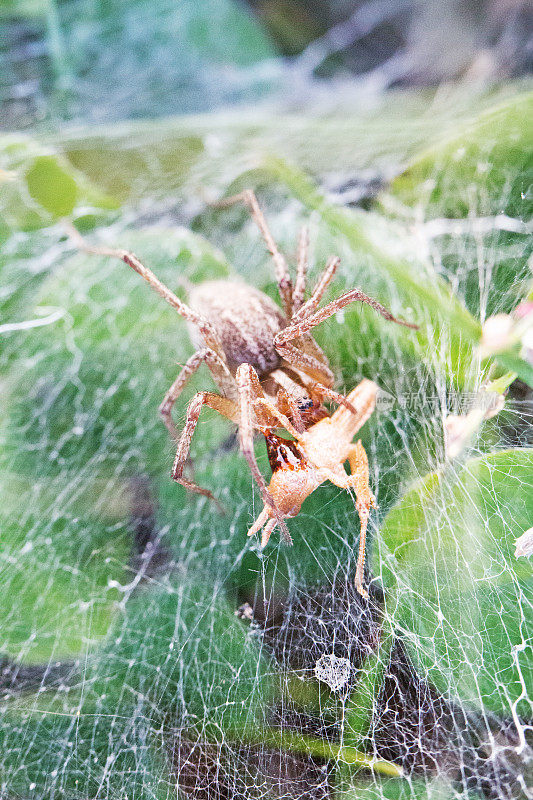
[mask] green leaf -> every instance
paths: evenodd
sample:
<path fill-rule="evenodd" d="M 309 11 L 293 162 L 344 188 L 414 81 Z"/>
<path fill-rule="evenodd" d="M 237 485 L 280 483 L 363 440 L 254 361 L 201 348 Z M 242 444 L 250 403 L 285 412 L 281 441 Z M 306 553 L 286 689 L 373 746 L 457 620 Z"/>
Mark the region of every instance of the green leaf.
<path fill-rule="evenodd" d="M 184 116 L 179 106 L 173 111 L 168 105 L 168 94 L 162 116 L 155 120 L 146 119 L 123 121 L 110 127 L 80 126 L 40 137 L 43 145 L 56 148 L 93 183 L 106 189 L 111 195 L 122 199 L 179 194 L 184 200 L 194 193 L 202 194 L 206 188 L 223 190 L 231 180 L 255 163 L 260 163 L 266 153 L 274 153 L 303 169 L 321 174 L 337 172 L 340 162 L 348 175 L 368 168 L 389 171 L 391 165 L 404 162 L 442 134 L 443 130 L 453 132 L 459 124 L 471 118 L 473 111 L 494 103 L 494 95 L 472 95 L 459 91 L 440 106 L 435 98 L 433 112 L 427 115 L 427 99 L 416 92 L 405 91 L 389 95 L 365 113 L 360 112 L 323 116 L 281 113 L 273 115 L 253 107 L 229 111 Z M 503 86 L 499 91 L 504 96 L 515 93 L 512 87 Z M 216 148 L 211 147 L 214 131 L 216 135 Z"/>
<path fill-rule="evenodd" d="M 370 757 L 348 744 L 341 745 L 315 737 L 287 730 L 267 729 L 256 729 L 252 728 L 247 731 L 239 732 L 244 741 L 251 743 L 259 743 L 269 746 L 279 748 L 285 751 L 313 756 L 325 760 L 335 760 L 354 767 L 369 769 L 378 774 L 387 776 L 402 777 L 403 773 L 401 768 L 391 762 Z"/>
<path fill-rule="evenodd" d="M 170 448 L 165 429 L 158 417 L 158 406 L 182 363 L 194 352 L 183 319 L 168 305 L 130 268 L 119 260 L 70 251 L 62 265 L 42 286 L 36 300 L 37 308 L 65 311 L 48 326 L 14 333 L 13 367 L 5 377 L 5 386 L 11 398 L 9 427 L 11 432 L 5 448 L 13 456 L 11 471 L 58 478 L 67 462 L 71 469 L 83 470 L 91 458 L 97 458 L 101 468 L 110 475 L 122 462 L 142 428 L 145 433 L 145 465 L 140 471 L 156 471 L 157 465 L 168 464 Z M 223 256 L 202 239 L 184 228 L 131 234 L 115 244 L 129 247 L 170 286 L 180 292 L 179 279 L 199 281 L 228 275 L 230 268 Z M 105 429 L 117 441 L 104 460 L 98 458 Z M 24 422 L 45 405 L 50 410 L 28 430 Z M 29 359 L 30 368 L 20 371 L 20 359 Z M 81 401 L 77 400 L 80 384 L 85 387 Z M 73 358 L 72 347 L 80 354 L 81 362 Z"/>
<path fill-rule="evenodd" d="M 89 713 L 84 713 L 83 704 L 80 710 L 79 698 L 72 698 L 68 686 L 62 689 L 64 696 L 62 706 L 49 711 L 46 707 L 45 693 L 31 703 L 22 715 L 7 713 L 0 725 L 0 764 L 3 781 L 9 786 L 12 797 L 30 797 L 58 800 L 67 797 L 73 800 L 101 796 L 102 786 L 110 797 L 151 798 L 155 800 L 168 800 L 168 788 L 174 780 L 165 757 L 165 740 L 151 729 L 148 719 L 141 718 L 135 726 L 109 706 L 94 707 Z M 101 712 L 103 724 L 98 719 Z"/>
<path fill-rule="evenodd" d="M 5 8 L 0 7 L 0 19 L 15 28 L 18 15 L 33 16 L 32 39 L 41 57 L 29 56 L 29 70 L 39 78 L 39 90 L 51 127 L 56 127 L 57 119 L 89 119 L 96 120 L 153 118 L 209 110 L 216 106 L 255 100 L 265 95 L 281 82 L 281 63 L 276 61 L 277 50 L 254 13 L 241 0 L 181 0 L 177 4 L 159 0 L 118 0 L 94 3 L 90 0 L 79 0 L 75 7 L 55 0 L 27 0 L 23 3 L 12 2 Z M 4 68 L 9 97 L 9 79 L 15 84 L 21 70 L 9 52 L 0 54 L 0 68 Z"/>
<path fill-rule="evenodd" d="M 407 781 L 390 780 L 368 780 L 359 772 L 357 784 L 351 786 L 347 785 L 336 791 L 335 800 L 454 800 L 458 795 L 445 779 L 439 778 L 432 779 L 428 778 L 411 778 Z"/>
<path fill-rule="evenodd" d="M 0 559 L 3 564 L 3 602 L 0 608 L 1 653 L 30 664 L 73 658 L 94 648 L 105 639 L 116 613 L 116 603 L 119 598 L 114 582 L 126 580 L 130 545 L 126 530 L 97 519 L 78 518 L 66 512 L 56 519 L 46 503 L 38 504 L 34 486 L 32 510 L 26 513 L 23 520 L 2 514 L 0 518 Z M 2 496 L 6 497 L 6 478 L 4 474 L 2 484 Z"/>
<path fill-rule="evenodd" d="M 191 172 L 196 166 L 209 167 L 204 161 L 206 154 L 204 139 L 202 132 L 188 130 L 189 126 L 185 120 L 177 126 L 167 121 L 156 123 L 127 123 L 114 127 L 111 136 L 108 131 L 88 130 L 81 134 L 66 136 L 61 146 L 66 157 L 76 170 L 87 175 L 91 181 L 122 202 L 140 197 L 160 194 L 162 190 L 170 194 L 187 184 Z M 151 154 L 150 164 L 147 163 L 146 154 L 147 148 Z M 157 163 L 157 172 L 152 170 Z"/>
<path fill-rule="evenodd" d="M 132 506 L 131 481 L 135 475 L 157 475 L 175 491 L 169 498 L 169 514 L 185 493 L 168 479 L 173 449 L 156 409 L 179 369 L 175 359 L 184 360 L 193 352 L 182 319 L 124 263 L 75 252 L 32 295 L 37 307 L 47 309 L 50 325 L 3 332 L 0 359 L 7 402 L 3 407 L 0 429 L 2 440 L 2 543 L 4 602 L 0 615 L 3 639 L 0 651 L 32 661 L 76 655 L 106 634 L 115 610 L 116 592 L 108 583 L 123 579 L 131 548 L 130 518 Z M 184 229 L 138 235 L 121 244 L 131 245 L 175 288 L 177 276 L 199 281 L 227 275 L 229 268 L 222 256 L 199 237 Z M 38 320 L 41 316 L 23 302 L 6 305 L 4 310 Z M 5 289 L 12 287 L 12 263 L 5 262 Z M 101 447 L 104 439 L 110 442 L 105 454 Z M 41 631 L 35 641 L 30 639 L 33 630 Z"/>
<path fill-rule="evenodd" d="M 4 134 L 0 139 L 0 226 L 17 231 L 31 231 L 51 225 L 61 216 L 69 216 L 77 207 L 82 207 L 85 214 L 95 209 L 117 209 L 117 201 L 95 188 L 85 176 L 74 168 L 53 148 L 41 145 L 31 138 L 13 134 Z"/>
<path fill-rule="evenodd" d="M 523 646 L 532 635 L 531 622 L 522 616 L 524 597 L 530 594 L 533 583 L 530 563 L 514 557 L 514 540 L 533 525 L 533 449 L 512 449 L 471 459 L 457 470 L 452 465 L 417 482 L 385 519 L 379 538 L 379 561 L 386 583 L 395 589 L 389 605 L 395 621 L 423 643 L 420 656 L 425 668 L 439 686 L 463 698 L 502 714 L 502 687 L 509 703 L 523 700 L 523 686 L 532 684 L 533 668 Z"/>
<path fill-rule="evenodd" d="M 361 748 L 370 731 L 372 722 L 373 712 L 385 669 L 388 663 L 394 636 L 393 632 L 384 624 L 380 640 L 376 650 L 366 658 L 359 672 L 359 677 L 354 691 L 350 693 L 345 709 L 344 718 L 345 722 L 344 737 L 346 743 L 356 748 Z"/>
<path fill-rule="evenodd" d="M 533 364 L 528 360 L 519 356 L 514 350 L 507 350 L 495 354 L 495 358 L 503 368 L 513 373 L 525 383 L 529 386 L 533 388 Z"/>
<path fill-rule="evenodd" d="M 161 780 L 166 798 L 170 779 L 164 757 L 175 738 L 178 746 L 188 740 L 197 743 L 208 740 L 210 731 L 226 738 L 237 728 L 254 731 L 265 725 L 265 714 L 274 694 L 269 664 L 223 597 L 222 588 L 210 585 L 199 574 L 186 577 L 170 576 L 157 586 L 134 589 L 128 580 L 119 586 L 122 614 L 118 618 L 104 647 L 83 657 L 63 687 L 63 697 L 58 697 L 58 686 L 44 684 L 38 695 L 28 695 L 17 703 L 8 701 L 7 712 L 0 724 L 0 762 L 3 780 L 8 779 L 12 791 L 26 792 L 29 785 L 42 797 L 97 797 L 104 781 L 110 794 L 140 797 L 145 790 L 152 798 Z M 72 764 L 67 755 L 76 744 Z"/>
<path fill-rule="evenodd" d="M 218 62 L 222 65 L 231 62 L 241 67 L 249 67 L 265 59 L 275 58 L 276 52 L 275 48 L 255 16 L 248 11 L 245 6 L 234 0 L 205 0 L 200 6 L 192 0 L 183 0 L 180 9 L 180 15 L 186 19 L 186 27 L 185 32 L 186 40 L 196 47 L 201 54 L 211 61 Z M 224 31 L 224 35 L 220 36 L 220 31 Z"/>
<path fill-rule="evenodd" d="M 474 212 L 480 214 L 505 214 L 523 219 L 529 219 L 533 210 L 532 184 L 533 180 L 533 161 L 531 155 L 531 120 L 533 116 L 533 92 L 527 92 L 511 98 L 483 112 L 468 124 L 415 157 L 401 174 L 392 182 L 391 192 L 408 205 L 429 205 L 429 216 L 463 217 Z"/>
<path fill-rule="evenodd" d="M 379 641 L 375 650 L 367 656 L 358 672 L 357 682 L 353 691 L 349 694 L 344 708 L 342 736 L 345 745 L 364 751 L 371 730 L 374 711 L 385 671 L 389 662 L 391 650 L 394 639 L 394 634 L 385 620 Z M 336 798 L 345 797 L 344 787 L 351 786 L 359 772 L 359 765 L 339 764 L 335 772 Z"/>
<path fill-rule="evenodd" d="M 76 182 L 72 176 L 58 164 L 57 159 L 52 156 L 41 156 L 36 158 L 25 176 L 28 190 L 32 198 L 55 217 L 67 216 L 72 212 L 77 202 L 78 192 Z"/>
<path fill-rule="evenodd" d="M 106 692 L 110 704 L 120 700 L 125 685 L 129 686 L 133 695 L 140 693 L 153 720 L 169 718 L 182 730 L 195 729 L 197 735 L 206 736 L 206 726 L 230 731 L 239 726 L 253 727 L 264 723 L 267 701 L 274 698 L 275 685 L 267 657 L 261 654 L 255 638 L 250 636 L 225 599 L 222 586 L 210 585 L 198 573 L 187 580 L 167 581 L 165 586 L 142 592 L 128 602 L 126 617 L 115 629 L 107 647 L 99 654 L 95 664 L 96 694 L 99 686 Z"/>

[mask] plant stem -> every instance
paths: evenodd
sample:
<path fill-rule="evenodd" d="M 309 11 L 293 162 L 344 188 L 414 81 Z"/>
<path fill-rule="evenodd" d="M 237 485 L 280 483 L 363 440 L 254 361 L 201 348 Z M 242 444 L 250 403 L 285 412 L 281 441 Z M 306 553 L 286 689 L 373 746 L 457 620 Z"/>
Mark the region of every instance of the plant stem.
<path fill-rule="evenodd" d="M 242 741 L 252 745 L 261 744 L 305 755 L 309 755 L 326 760 L 335 760 L 347 764 L 356 765 L 390 777 L 402 777 L 404 773 L 401 767 L 385 760 L 377 760 L 369 757 L 364 753 L 351 746 L 345 746 L 292 731 L 270 728 L 246 728 L 234 732 Z"/>
<path fill-rule="evenodd" d="M 361 677 L 355 690 L 351 694 L 345 708 L 345 727 L 344 742 L 348 741 L 350 747 L 359 748 L 370 731 L 375 703 L 382 681 L 385 669 L 388 663 L 394 637 L 392 631 L 384 623 L 380 641 L 376 650 L 367 657 L 361 669 Z"/>

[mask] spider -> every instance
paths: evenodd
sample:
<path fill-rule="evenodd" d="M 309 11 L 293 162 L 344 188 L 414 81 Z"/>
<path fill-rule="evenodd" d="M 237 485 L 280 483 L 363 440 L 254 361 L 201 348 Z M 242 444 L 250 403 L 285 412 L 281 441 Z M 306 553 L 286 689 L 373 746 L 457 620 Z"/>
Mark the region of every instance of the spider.
<path fill-rule="evenodd" d="M 365 598 L 369 596 L 363 585 L 367 525 L 370 508 L 376 508 L 375 498 L 369 487 L 369 472 L 367 455 L 360 441 L 352 443 L 353 438 L 374 411 L 378 386 L 373 382 L 364 378 L 347 398 L 353 410 L 344 406 L 339 407 L 334 413 L 309 426 L 304 432 L 297 431 L 289 419 L 267 399 L 259 398 L 257 404 L 266 407 L 274 418 L 294 437 L 295 441 L 284 439 L 268 428 L 263 431 L 266 438 L 268 455 L 273 474 L 268 489 L 276 505 L 276 514 L 267 503 L 248 532 L 249 537 L 263 529 L 261 547 L 265 547 L 273 530 L 279 522 L 279 512 L 289 518 L 297 515 L 304 500 L 324 481 L 329 480 L 338 487 L 346 489 L 353 488 L 356 494 L 356 506 L 361 523 L 359 551 L 355 579 L 356 590 Z M 345 472 L 343 465 L 348 459 L 351 475 Z"/>
<path fill-rule="evenodd" d="M 280 413 L 298 435 L 329 414 L 322 403 L 326 398 L 355 412 L 348 399 L 333 390 L 334 377 L 326 357 L 309 333 L 315 326 L 352 302 L 358 301 L 368 304 L 386 319 L 411 328 L 418 326 L 396 318 L 382 305 L 358 289 L 353 289 L 319 309 L 320 302 L 339 265 L 338 257 L 331 257 L 309 298 L 305 302 L 306 280 L 308 265 L 308 233 L 305 227 L 299 235 L 296 278 L 293 284 L 286 261 L 275 243 L 254 193 L 248 190 L 222 202 L 226 206 L 241 201 L 248 207 L 273 260 L 282 308 L 260 291 L 238 280 L 215 280 L 196 285 L 189 293 L 189 304 L 184 303 L 132 254 L 126 250 L 89 246 L 73 226 L 68 227 L 79 248 L 94 254 L 118 258 L 135 270 L 187 321 L 192 341 L 197 349 L 182 368 L 163 399 L 159 411 L 168 430 L 177 443 L 177 450 L 171 473 L 172 478 L 186 488 L 215 500 L 212 492 L 185 478 L 183 473 L 193 435 L 202 407 L 208 406 L 238 424 L 240 447 L 260 491 L 264 503 L 274 517 L 286 542 L 292 542 L 282 511 L 278 507 L 257 464 L 253 446 L 254 429 L 265 430 L 277 427 Z M 189 402 L 183 431 L 178 435 L 171 414 L 173 406 L 190 378 L 203 363 L 207 365 L 220 392 L 200 391 Z"/>

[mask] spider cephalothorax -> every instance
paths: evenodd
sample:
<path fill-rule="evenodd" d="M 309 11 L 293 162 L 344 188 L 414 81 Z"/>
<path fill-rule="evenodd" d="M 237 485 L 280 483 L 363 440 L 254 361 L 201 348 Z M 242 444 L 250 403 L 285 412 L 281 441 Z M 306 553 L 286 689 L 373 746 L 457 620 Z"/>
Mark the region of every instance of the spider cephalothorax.
<path fill-rule="evenodd" d="M 338 267 L 339 258 L 330 258 L 310 297 L 305 301 L 308 241 L 307 230 L 303 230 L 299 239 L 296 279 L 292 281 L 285 258 L 279 251 L 253 193 L 248 190 L 224 203 L 242 201 L 247 204 L 273 259 L 282 307 L 277 306 L 268 296 L 240 281 L 210 281 L 193 288 L 186 305 L 130 252 L 87 245 L 74 228 L 71 235 L 83 249 L 96 254 L 120 258 L 142 276 L 187 322 L 197 349 L 180 371 L 160 406 L 160 412 L 169 431 L 178 444 L 171 477 L 187 488 L 214 499 L 210 491 L 185 478 L 183 474 L 193 433 L 203 406 L 207 405 L 239 425 L 240 446 L 261 492 L 263 500 L 275 518 L 286 541 L 291 542 L 282 511 L 277 506 L 257 465 L 253 447 L 254 430 L 265 430 L 278 426 L 280 413 L 297 433 L 302 433 L 328 414 L 322 405 L 325 398 L 354 411 L 347 399 L 333 390 L 334 378 L 326 357 L 309 333 L 314 327 L 350 303 L 357 301 L 367 303 L 388 320 L 410 327 L 416 326 L 395 318 L 387 309 L 358 289 L 353 289 L 319 310 L 319 304 Z M 201 391 L 190 401 L 183 430 L 178 436 L 171 414 L 172 408 L 189 379 L 203 362 L 207 365 L 220 392 Z"/>

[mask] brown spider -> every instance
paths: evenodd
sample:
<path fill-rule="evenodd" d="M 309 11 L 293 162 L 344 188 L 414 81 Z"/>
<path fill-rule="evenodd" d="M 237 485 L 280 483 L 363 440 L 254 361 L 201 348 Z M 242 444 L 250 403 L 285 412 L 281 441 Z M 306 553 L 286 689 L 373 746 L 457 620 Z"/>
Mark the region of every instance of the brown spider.
<path fill-rule="evenodd" d="M 365 379 L 346 397 L 354 411 L 346 407 L 340 407 L 331 415 L 311 425 L 303 433 L 296 430 L 289 419 L 266 399 L 259 399 L 257 403 L 267 408 L 271 414 L 294 438 L 294 442 L 280 437 L 271 430 L 264 430 L 270 464 L 273 472 L 268 488 L 276 505 L 277 513 L 267 504 L 247 533 L 250 537 L 263 528 L 261 546 L 265 547 L 273 530 L 279 522 L 278 512 L 289 518 L 297 515 L 304 500 L 320 485 L 327 480 L 344 489 L 354 488 L 356 495 L 356 506 L 361 524 L 359 553 L 355 578 L 356 589 L 364 598 L 369 596 L 363 585 L 367 522 L 371 506 L 376 507 L 375 499 L 369 487 L 369 475 L 367 455 L 360 441 L 352 443 L 353 438 L 370 416 L 375 408 L 377 384 Z M 351 474 L 347 475 L 342 465 L 348 459 Z"/>
<path fill-rule="evenodd" d="M 94 254 L 119 258 L 135 270 L 188 322 L 192 341 L 198 349 L 188 360 L 169 389 L 159 409 L 168 430 L 179 441 L 171 474 L 173 479 L 188 489 L 214 499 L 210 491 L 183 477 L 184 468 L 201 409 L 207 405 L 236 423 L 239 428 L 240 446 L 260 490 L 264 504 L 275 518 L 287 543 L 292 542 L 282 512 L 277 506 L 257 465 L 253 447 L 253 429 L 265 430 L 277 427 L 280 413 L 298 434 L 329 414 L 322 404 L 326 397 L 355 411 L 346 398 L 332 389 L 334 379 L 326 357 L 308 331 L 355 300 L 367 303 L 388 320 L 413 328 L 418 326 L 395 318 L 386 308 L 358 289 L 354 289 L 318 310 L 319 304 L 338 267 L 339 258 L 330 258 L 309 299 L 304 303 L 306 283 L 308 247 L 307 228 L 303 229 L 299 238 L 296 281 L 293 285 L 285 258 L 278 249 L 252 191 L 247 191 L 223 202 L 224 206 L 241 200 L 248 206 L 273 260 L 283 310 L 262 292 L 239 281 L 223 280 L 209 281 L 194 287 L 189 294 L 189 305 L 185 304 L 130 252 L 124 250 L 89 246 L 71 225 L 69 230 L 79 247 Z M 194 396 L 187 409 L 185 425 L 179 438 L 171 414 L 172 408 L 189 379 L 202 363 L 206 363 L 221 394 L 203 390 Z"/>

